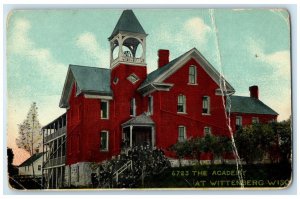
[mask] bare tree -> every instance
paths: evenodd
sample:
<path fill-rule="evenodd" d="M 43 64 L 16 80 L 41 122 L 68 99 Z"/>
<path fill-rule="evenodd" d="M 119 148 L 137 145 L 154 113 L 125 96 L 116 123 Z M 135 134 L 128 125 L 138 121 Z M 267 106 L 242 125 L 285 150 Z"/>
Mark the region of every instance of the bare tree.
<path fill-rule="evenodd" d="M 17 146 L 22 149 L 23 149 L 28 152 L 31 156 L 38 152 L 40 147 L 41 147 L 42 142 L 41 125 L 38 120 L 38 111 L 37 113 L 38 108 L 35 102 L 33 102 L 27 115 L 26 119 L 20 124 L 19 125 L 19 136 L 16 140 Z M 33 162 L 32 165 L 33 176 L 35 176 Z"/>

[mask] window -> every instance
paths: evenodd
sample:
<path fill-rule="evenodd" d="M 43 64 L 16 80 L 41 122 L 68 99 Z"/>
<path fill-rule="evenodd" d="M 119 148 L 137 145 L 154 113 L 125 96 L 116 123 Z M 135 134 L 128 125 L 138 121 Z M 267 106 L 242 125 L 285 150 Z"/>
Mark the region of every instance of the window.
<path fill-rule="evenodd" d="M 127 81 L 128 80 L 133 84 L 134 84 L 139 80 L 138 76 L 133 73 L 132 75 L 131 73 L 131 75 L 127 77 Z"/>
<path fill-rule="evenodd" d="M 132 98 L 130 102 L 130 116 L 136 116 L 136 102 L 135 98 Z"/>
<path fill-rule="evenodd" d="M 186 127 L 184 126 L 179 126 L 178 129 L 178 141 L 181 142 L 185 140 L 186 140 Z"/>
<path fill-rule="evenodd" d="M 252 117 L 252 124 L 256 124 L 259 123 L 259 118 L 257 117 Z"/>
<path fill-rule="evenodd" d="M 179 95 L 178 97 L 177 112 L 180 113 L 186 113 L 186 97 L 183 95 Z"/>
<path fill-rule="evenodd" d="M 242 126 L 242 116 L 236 116 L 236 130 L 240 129 Z"/>
<path fill-rule="evenodd" d="M 211 127 L 204 127 L 204 135 L 206 136 L 207 135 L 211 135 Z"/>
<path fill-rule="evenodd" d="M 210 100 L 208 96 L 204 96 L 202 99 L 203 108 L 202 109 L 202 113 L 205 114 L 210 114 Z"/>
<path fill-rule="evenodd" d="M 148 96 L 148 111 L 152 116 L 153 112 L 153 96 Z"/>
<path fill-rule="evenodd" d="M 197 83 L 196 76 L 197 78 L 196 66 L 190 66 L 189 69 L 189 84 L 196 84 Z"/>
<path fill-rule="evenodd" d="M 38 165 L 38 171 L 42 170 L 41 169 L 41 165 Z"/>
<path fill-rule="evenodd" d="M 100 106 L 101 110 L 101 119 L 108 119 L 109 117 L 109 105 L 108 101 L 104 100 L 101 100 L 101 108 Z"/>
<path fill-rule="evenodd" d="M 115 86 L 118 82 L 119 80 L 116 76 L 113 80 L 113 84 L 114 82 Z"/>
<path fill-rule="evenodd" d="M 100 143 L 101 141 L 100 146 L 100 150 L 103 151 L 108 151 L 109 137 L 108 131 L 101 131 L 100 136 Z"/>

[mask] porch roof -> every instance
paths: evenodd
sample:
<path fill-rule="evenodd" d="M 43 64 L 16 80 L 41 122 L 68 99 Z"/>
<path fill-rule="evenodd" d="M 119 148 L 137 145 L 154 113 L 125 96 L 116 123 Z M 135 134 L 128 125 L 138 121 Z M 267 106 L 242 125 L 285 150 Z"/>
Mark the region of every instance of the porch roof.
<path fill-rule="evenodd" d="M 146 113 L 142 113 L 142 114 L 132 118 L 121 125 L 122 127 L 126 127 L 131 125 L 134 126 L 153 126 L 155 124 L 153 120 L 152 120 L 150 116 L 149 117 Z"/>

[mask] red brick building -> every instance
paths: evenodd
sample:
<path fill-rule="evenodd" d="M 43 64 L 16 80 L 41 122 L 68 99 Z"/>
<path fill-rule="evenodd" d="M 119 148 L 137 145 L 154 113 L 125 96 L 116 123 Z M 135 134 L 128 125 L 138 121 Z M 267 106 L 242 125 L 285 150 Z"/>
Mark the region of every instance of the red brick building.
<path fill-rule="evenodd" d="M 226 117 L 230 111 L 231 126 L 234 132 L 238 124 L 242 126 L 257 122 L 267 122 L 276 120 L 278 114 L 258 99 L 258 86 L 250 87 L 250 97 L 234 96 L 234 89 L 203 56 L 195 47 L 169 62 L 169 50 L 158 50 L 158 64 L 157 69 L 148 74 L 146 60 L 146 33 L 136 17 L 131 10 L 124 10 L 111 35 L 108 39 L 110 43 L 110 69 L 74 65 L 70 65 L 68 71 L 60 102 L 60 108 L 66 108 L 66 146 L 65 163 L 67 171 L 65 177 L 73 175 L 77 172 L 78 181 L 72 184 L 81 185 L 85 183 L 79 179 L 89 178 L 89 174 L 83 174 L 90 162 L 100 162 L 111 158 L 121 153 L 122 147 L 124 148 L 146 143 L 152 146 L 165 150 L 176 142 L 198 136 L 203 136 L 208 133 L 214 135 L 230 135 Z M 165 155 L 170 155 L 167 151 Z"/>

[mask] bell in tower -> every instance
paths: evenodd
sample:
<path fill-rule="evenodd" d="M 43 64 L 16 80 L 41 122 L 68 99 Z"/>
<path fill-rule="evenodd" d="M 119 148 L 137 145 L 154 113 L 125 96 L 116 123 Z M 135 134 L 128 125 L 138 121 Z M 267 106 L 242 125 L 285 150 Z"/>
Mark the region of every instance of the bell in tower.
<path fill-rule="evenodd" d="M 111 35 L 108 39 L 110 42 L 110 50 L 111 48 L 110 57 L 110 67 L 112 68 L 116 66 L 117 64 L 121 63 L 135 65 L 145 66 L 146 64 L 145 56 L 146 56 L 145 49 L 146 51 L 146 37 L 147 35 L 132 10 L 124 10 L 115 27 Z"/>

